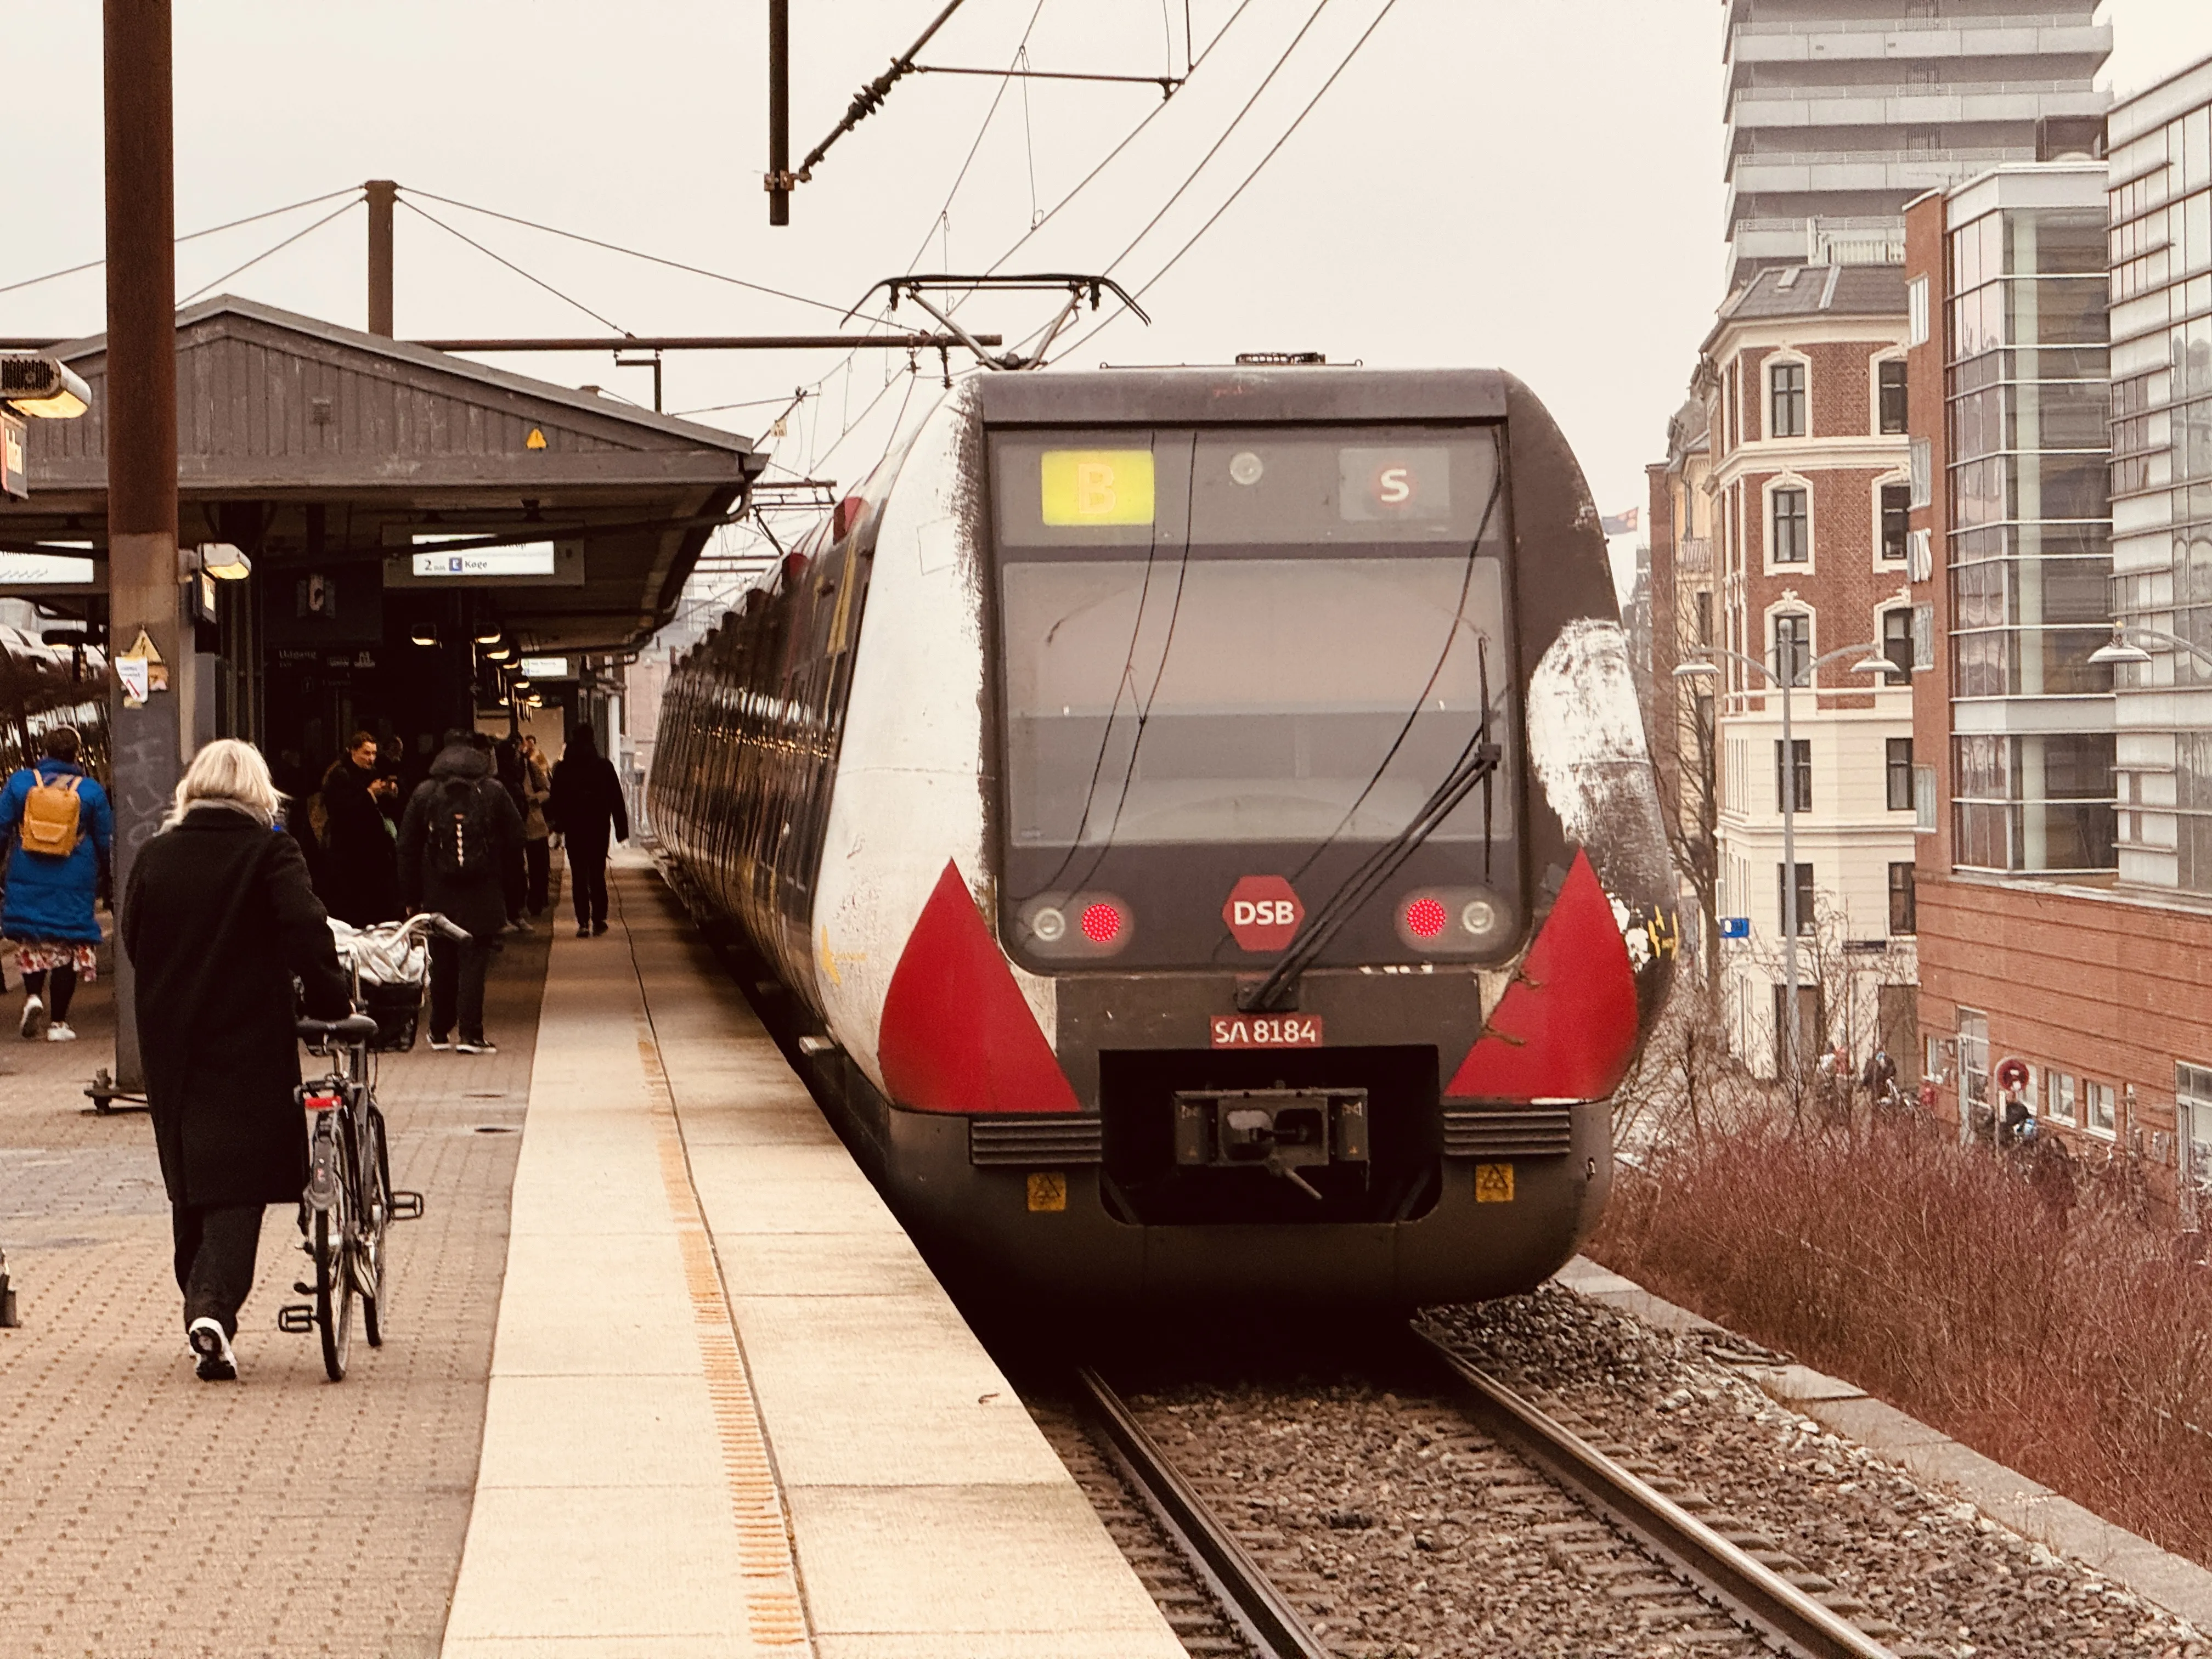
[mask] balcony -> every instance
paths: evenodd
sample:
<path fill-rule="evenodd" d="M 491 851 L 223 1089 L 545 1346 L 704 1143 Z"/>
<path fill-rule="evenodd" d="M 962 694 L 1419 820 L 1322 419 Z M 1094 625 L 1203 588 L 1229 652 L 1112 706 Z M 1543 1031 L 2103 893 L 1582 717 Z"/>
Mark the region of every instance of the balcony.
<path fill-rule="evenodd" d="M 1680 539 L 1677 544 L 1675 562 L 1679 571 L 1689 574 L 1709 573 L 1713 568 L 1712 544 L 1710 538 L 1686 537 Z"/>
<path fill-rule="evenodd" d="M 2002 58 L 2027 59 L 2072 59 L 2081 63 L 2083 83 L 2105 63 L 2112 52 L 2113 27 L 2080 21 L 2080 15 L 2045 14 L 1971 18 L 1833 20 L 1741 23 L 1733 30 L 1727 46 L 1727 87 L 1734 94 L 1756 65 L 1765 64 L 1901 62 Z"/>
<path fill-rule="evenodd" d="M 2104 91 L 2072 82 L 2041 81 L 1905 86 L 1890 83 L 1858 87 L 1747 88 L 1732 99 L 1724 146 L 1739 148 L 1747 136 L 1766 137 L 1802 129 L 1936 127 L 1969 124 L 2023 123 L 2054 117 L 2100 117 L 2110 103 Z"/>

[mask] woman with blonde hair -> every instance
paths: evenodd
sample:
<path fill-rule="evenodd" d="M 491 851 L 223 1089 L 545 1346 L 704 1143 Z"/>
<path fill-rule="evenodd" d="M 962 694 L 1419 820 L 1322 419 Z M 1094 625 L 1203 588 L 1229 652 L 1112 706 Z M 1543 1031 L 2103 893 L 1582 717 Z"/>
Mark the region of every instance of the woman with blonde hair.
<path fill-rule="evenodd" d="M 307 1180 L 293 980 L 300 979 L 308 1014 L 334 1019 L 351 1012 L 349 988 L 298 844 L 275 827 L 280 801 L 264 757 L 248 743 L 222 738 L 201 748 L 185 771 L 161 830 L 137 854 L 120 916 L 121 942 L 134 969 L 136 1025 L 161 1165 L 173 1212 L 176 1267 L 188 1340 L 201 1380 L 234 1380 L 237 1315 L 251 1287 L 263 1212 L 269 1204 L 296 1205 Z"/>

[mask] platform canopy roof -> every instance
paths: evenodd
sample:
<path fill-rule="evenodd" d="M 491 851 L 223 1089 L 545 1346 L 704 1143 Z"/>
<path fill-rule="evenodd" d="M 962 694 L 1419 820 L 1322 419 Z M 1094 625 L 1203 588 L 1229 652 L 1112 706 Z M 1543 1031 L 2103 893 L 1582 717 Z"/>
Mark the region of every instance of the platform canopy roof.
<path fill-rule="evenodd" d="M 550 648 L 615 648 L 638 642 L 665 621 L 714 527 L 741 508 L 766 459 L 737 434 L 237 297 L 219 296 L 178 313 L 178 404 L 180 543 L 229 542 L 246 549 L 258 572 L 381 566 L 387 613 L 449 616 L 472 626 L 493 617 L 526 643 Z M 27 501 L 0 501 L 0 550 L 83 542 L 103 561 L 106 529 L 105 336 L 49 347 L 92 386 L 93 410 L 76 421 L 31 422 Z M 552 542 L 554 571 L 489 575 L 472 567 L 456 574 L 418 573 L 416 555 L 433 542 L 477 543 L 478 551 Z M 532 563 L 532 549 L 490 563 Z"/>

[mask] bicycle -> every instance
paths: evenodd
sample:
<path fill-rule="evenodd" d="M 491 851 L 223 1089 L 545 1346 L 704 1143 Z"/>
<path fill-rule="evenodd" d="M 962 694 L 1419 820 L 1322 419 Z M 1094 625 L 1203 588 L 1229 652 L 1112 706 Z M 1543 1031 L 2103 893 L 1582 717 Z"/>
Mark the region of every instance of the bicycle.
<path fill-rule="evenodd" d="M 425 1205 L 422 1194 L 392 1188 L 386 1122 L 374 1091 L 378 1019 L 358 1012 L 338 1020 L 297 1019 L 295 1030 L 311 1053 L 333 1060 L 327 1074 L 303 1083 L 296 1094 L 308 1126 L 309 1177 L 301 1199 L 303 1246 L 315 1263 L 313 1282 L 295 1282 L 295 1293 L 313 1297 L 313 1304 L 289 1304 L 279 1310 L 279 1328 L 295 1334 L 319 1330 L 325 1372 L 332 1382 L 343 1381 L 349 1362 L 355 1303 L 360 1303 L 364 1334 L 372 1348 L 383 1346 L 390 1277 L 384 1242 L 391 1223 L 421 1218 Z M 403 958 L 433 928 L 452 934 L 462 932 L 441 915 L 423 914 L 388 927 L 346 933 L 343 942 L 357 1004 L 362 996 L 363 957 L 384 965 Z"/>

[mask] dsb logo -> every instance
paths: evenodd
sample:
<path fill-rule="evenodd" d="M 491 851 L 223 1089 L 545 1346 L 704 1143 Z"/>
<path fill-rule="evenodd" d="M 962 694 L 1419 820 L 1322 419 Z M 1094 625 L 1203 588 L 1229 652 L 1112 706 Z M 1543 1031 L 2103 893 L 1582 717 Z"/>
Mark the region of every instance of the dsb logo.
<path fill-rule="evenodd" d="M 1234 885 L 1222 909 L 1223 920 L 1240 949 L 1248 952 L 1277 951 L 1288 947 L 1304 916 L 1304 908 L 1288 881 L 1280 876 L 1244 876 Z"/>

